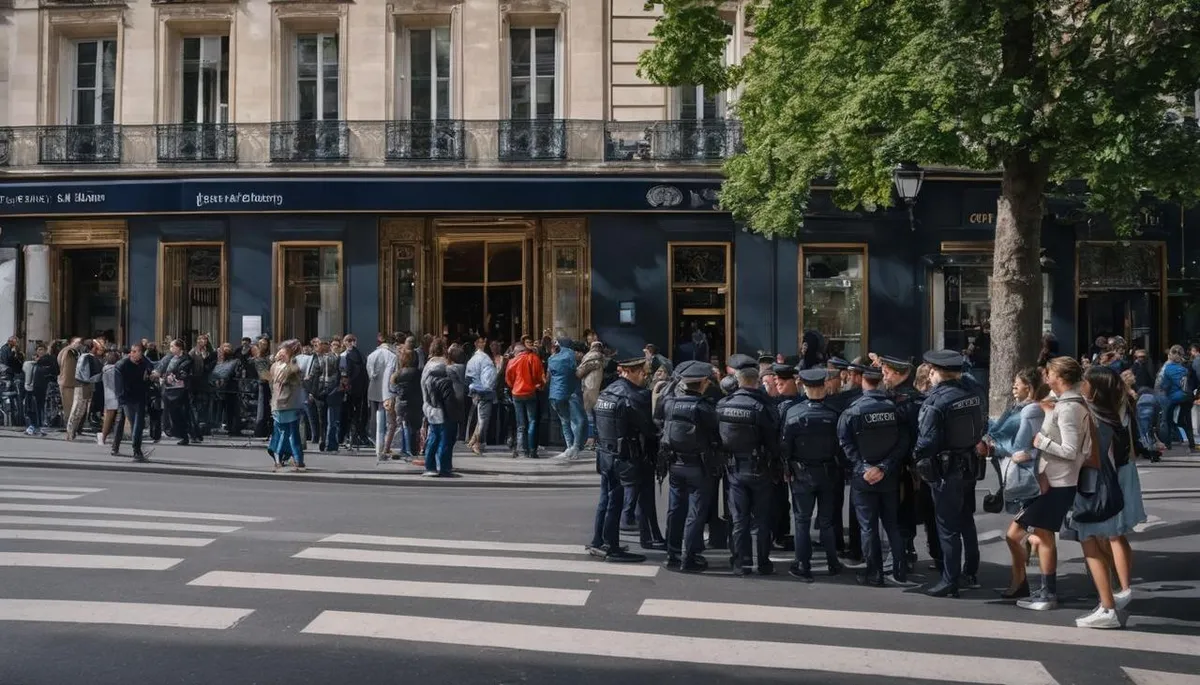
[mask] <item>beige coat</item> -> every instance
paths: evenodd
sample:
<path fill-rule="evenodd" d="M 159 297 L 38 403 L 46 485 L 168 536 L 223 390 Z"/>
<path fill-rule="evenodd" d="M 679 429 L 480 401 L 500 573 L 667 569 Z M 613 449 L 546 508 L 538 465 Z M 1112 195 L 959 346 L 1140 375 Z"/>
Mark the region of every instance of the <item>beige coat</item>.
<path fill-rule="evenodd" d="M 270 383 L 272 395 L 272 402 L 271 406 L 273 410 L 298 409 L 303 396 L 299 391 L 301 387 L 301 378 L 299 369 L 294 362 L 277 361 L 270 369 Z"/>
<path fill-rule="evenodd" d="M 1093 420 L 1090 410 L 1082 400 L 1082 396 L 1075 390 L 1069 390 L 1059 396 L 1053 409 L 1046 413 L 1040 432 L 1035 441 L 1035 446 L 1041 451 L 1040 470 L 1047 478 L 1051 487 L 1073 487 L 1077 485 L 1080 468 L 1089 455 L 1092 447 Z"/>
<path fill-rule="evenodd" d="M 58 356 L 58 362 L 60 370 L 58 381 L 60 388 L 71 388 L 78 387 L 80 384 L 76 378 L 77 364 L 79 357 L 79 351 L 70 345 L 61 350 Z"/>
<path fill-rule="evenodd" d="M 605 359 L 601 351 L 588 351 L 583 357 L 576 369 L 577 378 L 581 380 L 584 409 L 588 412 L 593 410 L 597 402 L 601 389 Z"/>

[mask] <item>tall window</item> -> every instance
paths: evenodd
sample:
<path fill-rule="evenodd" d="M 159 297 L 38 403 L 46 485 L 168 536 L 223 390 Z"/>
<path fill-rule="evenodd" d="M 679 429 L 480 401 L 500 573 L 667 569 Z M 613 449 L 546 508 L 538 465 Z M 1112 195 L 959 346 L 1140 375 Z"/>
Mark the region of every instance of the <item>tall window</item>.
<path fill-rule="evenodd" d="M 304 341 L 318 336 L 324 339 L 344 333 L 341 262 L 341 247 L 340 243 L 304 244 L 276 243 L 276 274 L 282 281 L 276 285 L 280 298 L 277 302 L 277 332 L 280 339 L 296 338 Z"/>
<path fill-rule="evenodd" d="M 446 120 L 451 118 L 451 36 L 449 26 L 427 29 L 409 29 L 408 34 L 408 119 L 419 121 Z"/>
<path fill-rule="evenodd" d="M 115 93 L 117 46 L 115 39 L 77 41 L 74 45 L 74 53 L 71 107 L 68 124 L 80 126 L 89 126 L 115 123 Z"/>
<path fill-rule="evenodd" d="M 557 118 L 558 114 L 556 89 L 557 69 L 557 30 L 553 28 L 513 28 L 510 32 L 510 113 L 511 119 L 534 119 L 547 120 Z"/>
<path fill-rule="evenodd" d="M 693 121 L 700 122 L 725 119 L 727 108 L 727 93 L 723 91 L 718 91 L 698 85 L 687 85 L 677 87 L 675 93 L 677 112 L 677 118 L 682 121 Z M 733 64 L 737 61 L 734 52 L 734 43 L 731 35 L 726 44 L 723 65 Z"/>
<path fill-rule="evenodd" d="M 337 34 L 310 34 L 297 36 L 296 43 L 296 118 L 301 121 L 340 120 L 339 91 L 339 51 Z"/>
<path fill-rule="evenodd" d="M 229 36 L 210 36 L 206 37 L 187 37 L 182 40 L 181 117 L 182 123 L 193 123 L 208 124 L 228 122 L 229 84 Z"/>
<path fill-rule="evenodd" d="M 801 271 L 800 306 L 801 333 L 817 331 L 826 339 L 826 355 L 851 360 L 866 353 L 867 299 L 867 261 L 865 248 L 826 248 L 816 246 L 802 248 L 800 260 Z"/>

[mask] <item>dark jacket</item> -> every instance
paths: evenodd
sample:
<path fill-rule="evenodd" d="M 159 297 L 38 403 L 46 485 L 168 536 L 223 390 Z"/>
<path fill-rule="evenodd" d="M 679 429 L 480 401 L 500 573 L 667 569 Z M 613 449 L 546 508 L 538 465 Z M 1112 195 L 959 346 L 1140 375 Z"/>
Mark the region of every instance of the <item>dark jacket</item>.
<path fill-rule="evenodd" d="M 44 397 L 50 384 L 55 381 L 58 372 L 57 363 L 54 357 L 48 354 L 44 354 L 43 356 L 35 360 L 32 375 L 32 392 L 38 397 Z"/>
<path fill-rule="evenodd" d="M 427 381 L 428 389 L 429 406 L 442 409 L 443 424 L 460 423 L 464 417 L 464 408 L 455 387 L 455 381 L 450 378 L 444 367 L 436 368 L 429 372 Z"/>
<path fill-rule="evenodd" d="M 152 368 L 151 363 L 144 358 L 137 363 L 128 357 L 124 357 L 115 365 L 114 382 L 114 392 L 121 405 L 132 404 L 145 404 L 147 398 L 148 378 Z"/>
<path fill-rule="evenodd" d="M 19 349 L 15 349 L 8 344 L 4 344 L 0 349 L 0 372 L 14 376 L 21 373 L 24 360 Z"/>
<path fill-rule="evenodd" d="M 368 380 L 365 357 L 357 347 L 352 347 L 342 355 L 345 362 L 345 373 L 349 386 L 350 394 L 355 395 L 365 395 L 368 387 Z"/>
<path fill-rule="evenodd" d="M 161 375 L 165 378 L 170 375 L 174 375 L 177 383 L 173 386 L 164 383 L 163 390 L 165 396 L 172 399 L 183 397 L 190 389 L 193 377 L 193 365 L 192 358 L 186 353 L 177 357 L 171 356 L 164 358 L 166 362 L 165 369 Z"/>
<path fill-rule="evenodd" d="M 420 385 L 421 371 L 416 367 L 411 366 L 398 369 L 392 376 L 390 389 L 395 399 L 395 407 L 397 415 L 421 417 L 422 408 L 422 398 Z M 418 417 L 415 422 L 421 422 Z"/>

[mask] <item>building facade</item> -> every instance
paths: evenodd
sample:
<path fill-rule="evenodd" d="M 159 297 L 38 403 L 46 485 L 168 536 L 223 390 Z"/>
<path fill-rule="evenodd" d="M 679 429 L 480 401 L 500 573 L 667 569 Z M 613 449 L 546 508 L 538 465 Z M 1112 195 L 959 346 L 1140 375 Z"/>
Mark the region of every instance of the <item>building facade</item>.
<path fill-rule="evenodd" d="M 928 170 L 913 216 L 899 206 L 858 213 L 838 211 L 817 186 L 805 227 L 796 239 L 766 239 L 746 231 L 717 207 L 721 162 L 740 148 L 740 128 L 732 116 L 738 93 L 648 84 L 636 75 L 637 56 L 650 46 L 655 17 L 642 0 L 12 0 L 0 7 L 0 328 L 30 341 L 102 332 L 121 342 L 207 333 L 222 341 L 264 332 L 277 339 L 392 330 L 483 332 L 502 340 L 545 330 L 576 337 L 589 327 L 626 354 L 650 341 L 683 357 L 695 329 L 706 333 L 713 356 L 763 349 L 795 352 L 804 329 L 819 329 L 843 357 L 873 351 L 910 355 L 931 346 L 986 348 L 991 244 L 999 180 L 986 174 Z M 1155 349 L 1191 336 L 1200 324 L 1191 295 L 1200 257 L 1184 236 L 1198 216 L 1171 206 L 1148 205 L 1139 235 L 1119 244 L 1102 223 L 1052 203 L 1045 224 L 1044 324 L 1070 353 L 1098 334 L 1123 334 Z M 746 53 L 753 38 L 741 2 L 726 2 L 730 63 Z"/>

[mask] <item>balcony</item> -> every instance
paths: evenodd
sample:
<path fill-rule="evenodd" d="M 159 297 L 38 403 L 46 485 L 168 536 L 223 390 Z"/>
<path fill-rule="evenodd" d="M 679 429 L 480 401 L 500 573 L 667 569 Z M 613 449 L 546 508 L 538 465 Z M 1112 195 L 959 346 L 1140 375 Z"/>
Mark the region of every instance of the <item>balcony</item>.
<path fill-rule="evenodd" d="M 522 161 L 567 160 L 567 122 L 563 120 L 501 120 L 499 124 L 499 142 L 498 159 L 505 162 Z"/>
<path fill-rule="evenodd" d="M 37 132 L 38 144 L 38 158 L 40 164 L 116 164 L 121 162 L 121 125 L 101 125 L 99 126 L 59 126 L 39 127 Z"/>
<path fill-rule="evenodd" d="M 270 129 L 270 161 L 277 163 L 302 162 L 345 162 L 350 160 L 349 144 L 350 128 L 348 121 L 323 120 L 325 121 L 297 121 L 272 123 Z"/>
<path fill-rule="evenodd" d="M 232 163 L 237 161 L 237 127 L 229 124 L 190 124 L 161 125 L 157 126 L 157 162 L 164 163 Z"/>
<path fill-rule="evenodd" d="M 386 159 L 390 162 L 419 161 L 463 161 L 465 157 L 465 125 L 463 121 L 455 120 L 440 120 L 428 121 L 405 120 L 386 123 Z"/>
<path fill-rule="evenodd" d="M 740 122 L 729 120 L 716 120 L 704 121 L 686 120 L 681 121 L 629 122 L 607 122 L 606 128 L 605 161 L 615 162 L 658 161 L 714 163 L 731 157 L 742 150 L 742 131 Z"/>

